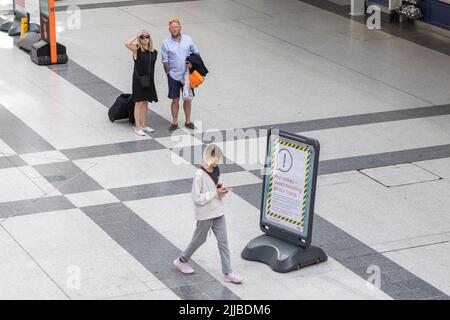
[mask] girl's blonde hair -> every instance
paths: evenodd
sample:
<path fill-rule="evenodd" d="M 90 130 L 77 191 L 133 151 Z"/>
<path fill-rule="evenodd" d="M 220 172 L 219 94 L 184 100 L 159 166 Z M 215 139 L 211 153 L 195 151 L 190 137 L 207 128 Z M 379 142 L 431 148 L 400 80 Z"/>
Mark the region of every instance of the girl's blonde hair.
<path fill-rule="evenodd" d="M 203 153 L 202 166 L 205 167 L 211 167 L 211 165 L 215 163 L 220 164 L 223 160 L 223 154 L 222 150 L 216 145 L 214 144 L 211 144 L 207 145 Z"/>
<path fill-rule="evenodd" d="M 154 47 L 153 43 L 152 38 L 149 32 L 145 30 L 141 30 L 141 33 L 144 33 L 148 35 L 149 37 L 148 49 L 151 53 L 152 52 L 154 51 Z M 142 46 L 140 38 L 138 38 L 137 41 L 137 46 L 142 50 L 140 51 L 145 51 L 144 47 Z"/>

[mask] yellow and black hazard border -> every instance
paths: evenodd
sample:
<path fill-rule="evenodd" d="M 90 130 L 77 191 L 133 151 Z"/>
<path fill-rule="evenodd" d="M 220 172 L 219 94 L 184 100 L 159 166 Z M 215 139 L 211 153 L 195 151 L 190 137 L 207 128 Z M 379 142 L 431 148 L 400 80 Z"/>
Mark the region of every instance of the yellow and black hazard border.
<path fill-rule="evenodd" d="M 277 238 L 291 243 L 298 246 L 306 247 L 310 245 L 312 237 L 314 211 L 315 193 L 316 189 L 320 147 L 320 143 L 315 139 L 295 134 L 275 128 L 268 129 L 267 140 L 267 151 L 265 165 L 265 171 L 262 186 L 262 191 L 260 215 L 260 228 L 262 232 Z M 274 181 L 273 177 L 276 169 L 280 145 L 292 148 L 300 151 L 307 152 L 306 163 L 307 169 L 304 184 L 303 202 L 301 205 L 301 217 L 300 221 L 288 218 L 271 211 L 272 189 Z"/>
<path fill-rule="evenodd" d="M 271 155 L 272 159 L 272 163 L 271 172 L 267 197 L 268 203 L 268 210 L 267 214 L 272 217 L 292 224 L 296 226 L 304 227 L 305 221 L 306 211 L 308 200 L 309 187 L 308 189 L 310 168 L 311 154 L 310 148 L 302 146 L 280 139 L 275 139 L 272 144 L 272 153 Z M 281 145 L 289 147 L 297 150 L 302 151 L 307 153 L 306 174 L 304 184 L 304 195 L 302 204 L 301 221 L 299 221 L 285 217 L 276 213 L 271 210 L 271 203 L 273 182 L 273 178 L 277 161 L 278 152 L 277 145 Z"/>

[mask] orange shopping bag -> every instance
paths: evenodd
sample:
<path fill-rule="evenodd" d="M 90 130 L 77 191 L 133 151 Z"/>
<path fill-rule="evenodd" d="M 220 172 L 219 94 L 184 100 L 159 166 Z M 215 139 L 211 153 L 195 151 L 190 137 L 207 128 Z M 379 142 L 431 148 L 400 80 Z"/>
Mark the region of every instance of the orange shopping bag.
<path fill-rule="evenodd" d="M 195 70 L 190 74 L 189 79 L 189 83 L 191 87 L 191 88 L 195 88 L 200 85 L 204 81 L 204 77 L 196 70 Z"/>

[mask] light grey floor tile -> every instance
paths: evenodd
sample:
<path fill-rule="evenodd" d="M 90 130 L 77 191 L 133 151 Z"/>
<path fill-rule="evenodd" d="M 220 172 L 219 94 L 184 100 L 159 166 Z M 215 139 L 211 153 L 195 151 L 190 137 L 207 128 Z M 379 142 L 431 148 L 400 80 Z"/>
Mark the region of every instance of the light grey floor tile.
<path fill-rule="evenodd" d="M 394 187 L 409 184 L 418 183 L 436 180 L 441 178 L 413 164 L 399 164 L 399 165 L 360 170 L 360 172 L 364 174 L 378 182 L 387 187 Z"/>

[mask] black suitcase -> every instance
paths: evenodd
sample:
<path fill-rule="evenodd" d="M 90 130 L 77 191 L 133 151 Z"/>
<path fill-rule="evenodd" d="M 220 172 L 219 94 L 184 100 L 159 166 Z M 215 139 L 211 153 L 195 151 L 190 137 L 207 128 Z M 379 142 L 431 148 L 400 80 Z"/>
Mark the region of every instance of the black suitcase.
<path fill-rule="evenodd" d="M 133 125 L 135 123 L 134 112 L 135 102 L 132 94 L 121 94 L 116 100 L 114 104 L 109 108 L 108 115 L 111 122 L 114 122 L 115 120 L 119 120 L 128 118 Z"/>

